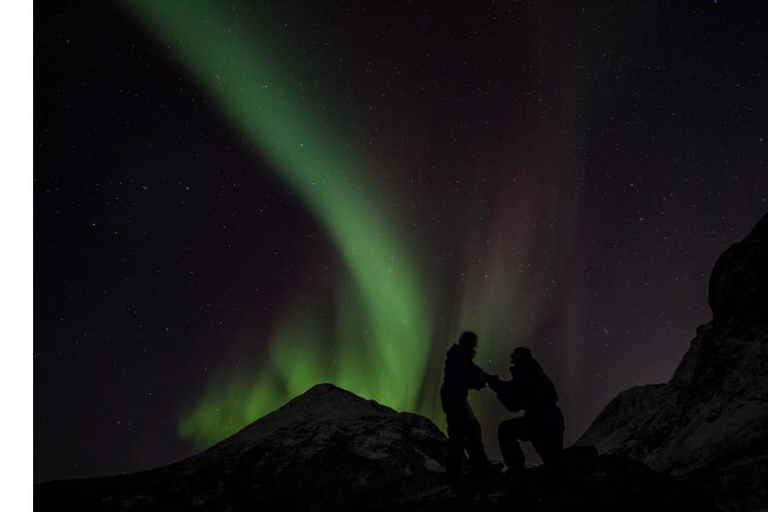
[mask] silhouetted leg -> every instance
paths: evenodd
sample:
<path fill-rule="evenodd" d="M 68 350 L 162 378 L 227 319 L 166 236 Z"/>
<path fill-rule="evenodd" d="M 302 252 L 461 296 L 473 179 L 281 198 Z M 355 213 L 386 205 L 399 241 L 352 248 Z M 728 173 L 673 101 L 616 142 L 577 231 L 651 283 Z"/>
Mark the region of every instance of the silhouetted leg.
<path fill-rule="evenodd" d="M 520 471 L 524 470 L 524 455 L 517 439 L 527 439 L 525 432 L 525 418 L 515 418 L 503 422 L 499 425 L 498 432 L 499 443 L 503 459 L 510 471 Z"/>
<path fill-rule="evenodd" d="M 562 435 L 559 436 L 553 433 L 549 433 L 532 439 L 532 443 L 537 452 L 545 465 L 555 462 L 562 451 Z"/>
<path fill-rule="evenodd" d="M 449 483 L 458 483 L 462 473 L 461 468 L 464 457 L 465 451 L 470 445 L 474 448 L 473 438 L 476 420 L 468 409 L 462 408 L 460 414 L 452 415 L 448 430 L 449 440 L 448 454 L 446 470 L 449 481 Z"/>
<path fill-rule="evenodd" d="M 446 476 L 450 484 L 457 484 L 460 478 L 461 470 L 461 461 L 464 451 L 464 439 L 466 435 L 466 428 L 461 424 L 464 423 L 454 418 L 448 421 L 448 438 L 445 464 L 446 470 Z"/>
<path fill-rule="evenodd" d="M 563 445 L 564 422 L 561 410 L 557 408 L 551 414 L 532 425 L 532 431 L 537 433 L 531 440 L 534 447 L 545 465 L 555 462 L 562 452 Z"/>
<path fill-rule="evenodd" d="M 489 470 L 490 465 L 483 446 L 481 426 L 475 416 L 470 412 L 471 416 L 468 420 L 466 440 L 466 449 L 473 467 L 476 472 L 485 472 Z"/>

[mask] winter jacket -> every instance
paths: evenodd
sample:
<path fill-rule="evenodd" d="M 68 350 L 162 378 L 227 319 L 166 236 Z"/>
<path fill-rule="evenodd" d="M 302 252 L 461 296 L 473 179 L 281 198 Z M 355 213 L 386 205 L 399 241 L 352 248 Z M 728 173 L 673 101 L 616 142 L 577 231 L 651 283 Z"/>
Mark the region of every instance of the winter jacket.
<path fill-rule="evenodd" d="M 451 402 L 459 402 L 463 403 L 467 399 L 469 389 L 481 389 L 485 386 L 489 376 L 480 368 L 474 364 L 472 351 L 455 343 L 448 351 L 446 355 L 443 384 L 441 390 L 441 397 L 445 406 L 446 401 Z"/>
<path fill-rule="evenodd" d="M 544 372 L 539 363 L 534 358 L 511 367 L 512 381 L 500 381 L 493 386 L 501 403 L 510 411 L 515 412 L 522 410 L 532 414 L 548 411 L 555 407 L 558 397 L 554 385 Z"/>

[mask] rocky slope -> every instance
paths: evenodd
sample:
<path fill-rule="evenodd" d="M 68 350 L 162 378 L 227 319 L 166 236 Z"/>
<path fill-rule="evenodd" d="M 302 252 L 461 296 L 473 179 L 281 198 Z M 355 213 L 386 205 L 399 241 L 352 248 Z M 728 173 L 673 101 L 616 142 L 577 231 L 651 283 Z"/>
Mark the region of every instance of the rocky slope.
<path fill-rule="evenodd" d="M 713 492 L 723 510 L 768 510 L 768 335 L 768 214 L 745 240 L 729 248 L 717 261 L 709 284 L 713 321 L 701 327 L 673 378 L 666 384 L 638 387 L 623 392 L 602 412 L 578 444 L 598 446 L 602 456 L 586 448 L 571 448 L 556 466 L 533 468 L 514 480 L 502 475 L 484 480 L 468 477 L 461 487 L 452 490 L 445 483 L 443 461 L 446 439 L 433 423 L 420 415 L 398 412 L 328 384 L 319 385 L 213 447 L 182 462 L 149 471 L 114 477 L 49 483 L 35 486 L 35 510 L 243 511 L 248 510 L 487 510 L 566 511 L 580 510 L 665 511 L 714 509 L 705 494 Z"/>
<path fill-rule="evenodd" d="M 745 239 L 727 249 L 716 262 L 709 284 L 709 303 L 713 313 L 712 321 L 699 327 L 689 349 L 671 380 L 664 384 L 634 387 L 618 395 L 598 417 L 577 444 L 596 446 L 601 452 L 630 456 L 657 470 L 681 477 L 715 494 L 722 510 L 768 510 L 768 373 L 768 215 L 765 215 Z"/>
<path fill-rule="evenodd" d="M 525 477 L 511 480 L 502 474 L 487 481 L 469 477 L 459 489 L 450 489 L 445 483 L 442 461 L 446 439 L 433 423 L 423 416 L 395 411 L 328 384 L 319 385 L 226 440 L 200 454 L 163 468 L 119 477 L 47 483 L 35 487 L 35 510 L 145 510 L 149 511 L 198 510 L 202 511 L 371 509 L 376 510 L 529 510 L 533 511 L 578 510 L 712 510 L 709 502 L 672 478 L 652 472 L 641 463 L 620 456 L 598 455 L 588 450 L 571 452 L 558 467 L 529 469 Z"/>

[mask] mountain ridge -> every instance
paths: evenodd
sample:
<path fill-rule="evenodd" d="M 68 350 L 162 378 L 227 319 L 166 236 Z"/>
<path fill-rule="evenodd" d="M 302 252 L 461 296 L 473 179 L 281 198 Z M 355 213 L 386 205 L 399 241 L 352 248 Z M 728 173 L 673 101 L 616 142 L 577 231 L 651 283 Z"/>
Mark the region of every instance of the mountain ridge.
<path fill-rule="evenodd" d="M 622 392 L 607 405 L 576 444 L 597 447 L 601 452 L 629 456 L 643 462 L 653 469 L 685 479 L 724 498 L 719 501 L 724 508 L 736 503 L 734 510 L 758 510 L 752 506 L 768 507 L 768 491 L 749 482 L 768 480 L 768 214 L 765 214 L 742 241 L 732 244 L 716 261 L 709 282 L 709 302 L 713 315 L 712 321 L 698 327 L 688 350 L 668 383 L 632 387 Z M 733 500 L 735 494 L 743 494 L 743 507 Z M 734 482 L 740 473 L 744 483 Z"/>
<path fill-rule="evenodd" d="M 697 328 L 696 336 L 669 383 L 635 387 L 622 392 L 604 409 L 575 446 L 566 450 L 557 464 L 527 469 L 521 478 L 482 479 L 467 474 L 465 484 L 456 490 L 447 486 L 444 472 L 445 436 L 427 417 L 395 410 L 330 384 L 320 384 L 204 451 L 176 463 L 138 473 L 102 478 L 52 482 L 35 486 L 35 507 L 41 511 L 67 509 L 90 511 L 140 510 L 145 511 L 189 510 L 238 512 L 256 508 L 306 510 L 367 508 L 377 510 L 489 510 L 570 511 L 574 509 L 639 511 L 715 510 L 707 494 L 714 495 L 721 510 L 754 511 L 767 508 L 768 491 L 759 484 L 768 480 L 768 213 L 744 240 L 729 247 L 717 260 L 709 284 L 713 320 Z"/>
<path fill-rule="evenodd" d="M 706 499 L 670 477 L 656 474 L 640 463 L 627 458 L 586 452 L 571 453 L 560 466 L 532 468 L 523 477 L 511 480 L 503 475 L 491 480 L 473 477 L 465 460 L 466 480 L 461 488 L 453 489 L 446 484 L 443 460 L 447 439 L 430 420 L 417 414 L 397 411 L 329 384 L 320 384 L 212 447 L 185 460 L 160 468 L 116 477 L 54 482 L 35 486 L 36 510 L 74 509 L 84 511 L 142 510 L 146 511 L 189 510 L 243 511 L 255 508 L 299 510 L 352 509 L 362 507 L 378 510 L 507 510 L 518 505 L 533 511 L 572 510 L 574 504 L 597 510 L 610 510 L 617 504 L 628 510 L 646 510 L 650 507 L 670 511 L 691 506 L 704 511 L 713 510 Z"/>

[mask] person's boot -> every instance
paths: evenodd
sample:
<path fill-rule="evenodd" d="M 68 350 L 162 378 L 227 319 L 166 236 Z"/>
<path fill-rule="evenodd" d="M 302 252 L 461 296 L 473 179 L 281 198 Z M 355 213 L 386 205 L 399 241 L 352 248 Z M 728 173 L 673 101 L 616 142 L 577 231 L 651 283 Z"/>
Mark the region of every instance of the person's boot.
<path fill-rule="evenodd" d="M 449 486 L 453 489 L 455 489 L 459 486 L 461 478 L 461 460 L 456 460 L 452 457 L 448 457 L 446 461 L 446 480 Z"/>
<path fill-rule="evenodd" d="M 510 481 L 522 481 L 527 480 L 527 474 L 524 467 L 520 466 L 513 467 L 508 467 L 503 474 L 503 478 Z"/>
<path fill-rule="evenodd" d="M 504 465 L 502 462 L 498 461 L 489 461 L 489 469 L 491 473 L 491 474 L 495 474 L 499 473 L 503 471 Z"/>
<path fill-rule="evenodd" d="M 455 472 L 446 473 L 446 481 L 449 487 L 453 490 L 459 489 L 460 481 L 460 475 Z"/>
<path fill-rule="evenodd" d="M 483 477 L 487 477 L 495 475 L 500 473 L 504 469 L 504 464 L 498 461 L 487 461 L 487 462 L 476 468 L 475 471 L 476 474 Z"/>

